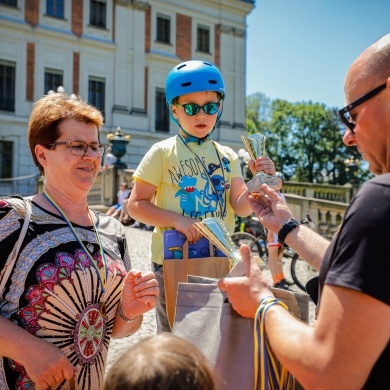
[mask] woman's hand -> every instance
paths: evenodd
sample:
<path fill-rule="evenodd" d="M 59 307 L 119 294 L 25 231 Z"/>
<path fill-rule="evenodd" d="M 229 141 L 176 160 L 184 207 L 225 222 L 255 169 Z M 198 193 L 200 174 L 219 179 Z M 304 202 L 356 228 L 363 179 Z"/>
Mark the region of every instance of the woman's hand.
<path fill-rule="evenodd" d="M 35 384 L 35 389 L 40 390 L 45 390 L 48 388 L 54 388 L 64 381 L 72 379 L 77 370 L 58 347 L 51 343 L 38 337 L 34 337 L 36 340 L 31 341 L 36 345 L 30 345 L 23 351 L 23 358 L 19 361 L 24 367 L 28 376 Z"/>
<path fill-rule="evenodd" d="M 193 218 L 181 216 L 178 216 L 178 218 L 175 225 L 175 229 L 181 233 L 185 235 L 189 243 L 196 243 L 202 236 L 202 235 L 194 226 L 195 222 L 199 222 L 199 220 Z"/>
<path fill-rule="evenodd" d="M 121 302 L 123 314 L 128 318 L 133 318 L 146 312 L 154 308 L 157 304 L 159 292 L 157 281 L 153 272 L 142 272 L 132 268 L 128 273 L 124 280 L 122 292 Z"/>
<path fill-rule="evenodd" d="M 276 174 L 275 166 L 273 161 L 267 156 L 259 156 L 255 161 L 249 160 L 248 163 L 249 169 L 254 176 L 257 172 L 262 171 L 267 174 L 272 175 L 272 176 Z"/>

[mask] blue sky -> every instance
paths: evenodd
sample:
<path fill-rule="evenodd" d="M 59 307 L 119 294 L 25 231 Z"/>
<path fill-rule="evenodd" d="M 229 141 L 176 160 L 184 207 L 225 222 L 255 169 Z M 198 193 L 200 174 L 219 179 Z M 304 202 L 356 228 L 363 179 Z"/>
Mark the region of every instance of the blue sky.
<path fill-rule="evenodd" d="M 348 67 L 363 50 L 381 36 L 390 32 L 390 0 L 257 0 L 255 9 L 247 16 L 247 76 L 246 95 L 260 91 L 272 99 L 280 98 L 291 102 L 310 101 L 324 103 L 330 107 L 340 107 L 344 106 L 343 84 Z"/>

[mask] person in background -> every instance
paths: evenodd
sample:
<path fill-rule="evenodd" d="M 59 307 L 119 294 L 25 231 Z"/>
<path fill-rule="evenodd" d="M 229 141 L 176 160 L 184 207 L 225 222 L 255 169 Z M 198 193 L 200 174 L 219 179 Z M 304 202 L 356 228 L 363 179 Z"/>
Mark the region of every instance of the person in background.
<path fill-rule="evenodd" d="M 0 290 L 0 389 L 101 389 L 110 338 L 121 338 L 135 333 L 141 325 L 144 313 L 154 308 L 157 302 L 158 288 L 153 272 L 142 272 L 132 268 L 127 248 L 127 243 L 122 225 L 111 217 L 92 210 L 87 204 L 87 197 L 99 171 L 105 147 L 100 141 L 100 130 L 103 124 L 103 118 L 99 110 L 80 99 L 60 92 L 42 97 L 34 105 L 28 125 L 28 140 L 33 159 L 44 178 L 44 191 L 30 198 L 12 197 L 0 199 L 0 283 L 5 288 Z M 21 233 L 28 210 L 32 210 L 25 233 Z M 23 241 L 19 251 L 13 256 L 14 247 L 20 236 Z"/>
<path fill-rule="evenodd" d="M 128 211 L 128 199 L 130 196 L 132 190 L 136 180 L 132 180 L 130 184 L 130 191 L 128 197 L 124 199 L 121 211 L 119 218 L 119 220 L 123 225 L 127 226 L 131 226 L 137 228 L 141 228 L 148 231 L 152 231 L 153 227 L 147 224 L 144 224 L 134 220 L 134 219 L 129 216 Z"/>
<path fill-rule="evenodd" d="M 205 356 L 191 343 L 170 333 L 160 333 L 159 335 L 145 338 L 127 350 L 123 355 L 118 358 L 109 371 L 106 377 L 103 390 L 125 390 L 129 389 L 136 390 L 214 390 L 215 386 L 213 376 L 213 372 Z"/>
<path fill-rule="evenodd" d="M 123 207 L 123 201 L 129 197 L 130 191 L 126 182 L 121 182 L 119 190 L 117 194 L 117 203 L 116 203 L 110 207 L 106 213 L 108 215 L 113 217 L 114 218 L 118 218 Z"/>
<path fill-rule="evenodd" d="M 242 176 L 238 156 L 232 149 L 212 141 L 211 136 L 222 114 L 225 95 L 225 87 L 223 78 L 217 67 L 208 62 L 192 60 L 176 65 L 170 72 L 166 80 L 166 98 L 171 118 L 179 127 L 179 133 L 152 146 L 140 163 L 133 175 L 136 181 L 128 203 L 129 214 L 136 220 L 156 227 L 152 236 L 152 258 L 153 266 L 160 289 L 159 303 L 156 310 L 158 332 L 170 330 L 166 311 L 163 268 L 163 230 L 174 229 L 183 234 L 190 243 L 196 242 L 202 237 L 193 225 L 200 220 L 214 216 L 223 219 L 231 235 L 235 225 L 235 213 L 243 217 L 251 214 L 252 210 L 245 196 L 247 188 Z M 249 162 L 252 173 L 262 170 L 270 174 L 275 174 L 274 163 L 266 156 L 261 156 L 254 162 Z"/>
<path fill-rule="evenodd" d="M 123 200 L 123 202 L 121 210 L 119 216 L 119 220 L 123 225 L 127 226 L 136 222 L 129 216 L 127 209 L 127 203 L 134 185 L 135 184 L 135 180 L 132 180 L 130 183 L 128 191 L 128 195 L 126 199 Z"/>
<path fill-rule="evenodd" d="M 390 34 L 387 34 L 363 51 L 352 64 L 348 71 L 344 86 L 346 106 L 338 112 L 346 128 L 342 141 L 348 146 L 356 146 L 369 166 L 370 171 L 377 176 L 363 184 L 351 202 L 339 230 L 330 244 L 323 238 L 304 225 L 299 225 L 284 201 L 270 188 L 263 184 L 264 195 L 256 198 L 249 197 L 253 210 L 265 227 L 278 233 L 279 241 L 284 241 L 320 272 L 319 279 L 320 298 L 318 316 L 313 328 L 296 320 L 278 304 L 273 304 L 267 312 L 265 319 L 265 329 L 270 346 L 282 364 L 295 376 L 305 389 L 390 389 L 390 284 L 388 280 L 390 273 L 390 262 L 387 255 L 390 230 Z M 249 247 L 242 246 L 241 251 L 247 272 L 247 277 L 220 279 L 218 286 L 225 291 L 235 310 L 245 317 L 254 317 L 260 302 L 268 302 L 273 295 L 263 274 L 251 257 Z"/>
<path fill-rule="evenodd" d="M 268 265 L 273 279 L 274 287 L 284 289 L 289 289 L 288 284 L 284 278 L 283 267 L 283 257 L 284 247 L 278 241 L 277 234 L 269 230 L 267 235 L 268 257 Z M 278 185 L 274 189 L 285 202 L 285 196 L 282 194 L 283 178 L 281 173 L 277 171 L 276 175 L 278 179 Z"/>
<path fill-rule="evenodd" d="M 104 159 L 103 169 L 106 169 L 111 166 L 115 163 L 117 159 L 112 153 L 112 148 L 110 147 L 108 147 L 105 154 Z"/>

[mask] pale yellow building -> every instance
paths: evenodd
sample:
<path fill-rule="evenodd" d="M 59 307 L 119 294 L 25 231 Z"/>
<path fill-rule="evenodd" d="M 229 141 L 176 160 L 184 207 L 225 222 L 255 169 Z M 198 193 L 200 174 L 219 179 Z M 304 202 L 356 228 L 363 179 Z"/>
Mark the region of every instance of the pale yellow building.
<path fill-rule="evenodd" d="M 246 35 L 246 18 L 253 8 L 255 1 L 245 0 L 146 0 L 0 0 L 0 178 L 24 176 L 38 172 L 30 155 L 26 137 L 27 122 L 33 103 L 44 94 L 62 85 L 66 92 L 78 94 L 83 98 L 98 107 L 104 113 L 105 121 L 101 142 L 108 142 L 106 135 L 120 126 L 123 133 L 131 135 L 131 141 L 127 147 L 127 153 L 121 160 L 134 169 L 152 144 L 177 132 L 177 128 L 170 122 L 164 94 L 165 79 L 170 69 L 179 62 L 194 59 L 206 60 L 214 63 L 220 68 L 225 80 L 227 93 L 222 119 L 214 134 L 214 139 L 232 147 L 236 151 L 242 147 L 240 136 L 245 131 Z"/>

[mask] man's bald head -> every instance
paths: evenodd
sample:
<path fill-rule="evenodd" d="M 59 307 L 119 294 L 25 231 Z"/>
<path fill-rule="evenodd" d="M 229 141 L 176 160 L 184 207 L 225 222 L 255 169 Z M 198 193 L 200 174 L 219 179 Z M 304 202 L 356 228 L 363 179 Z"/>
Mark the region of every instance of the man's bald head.
<path fill-rule="evenodd" d="M 390 76 L 390 32 L 376 41 L 360 54 L 351 66 L 348 72 L 345 84 L 345 91 L 355 83 L 363 83 L 372 88 L 384 83 Z"/>

